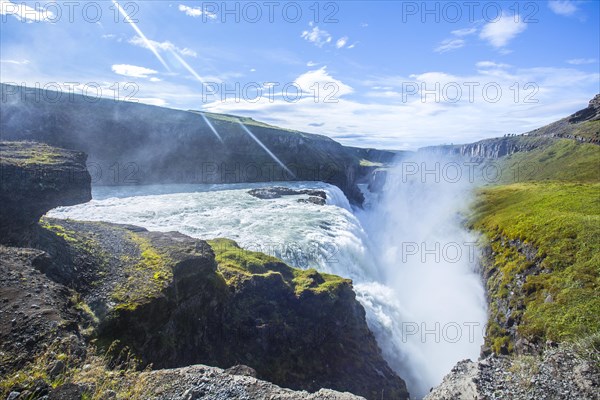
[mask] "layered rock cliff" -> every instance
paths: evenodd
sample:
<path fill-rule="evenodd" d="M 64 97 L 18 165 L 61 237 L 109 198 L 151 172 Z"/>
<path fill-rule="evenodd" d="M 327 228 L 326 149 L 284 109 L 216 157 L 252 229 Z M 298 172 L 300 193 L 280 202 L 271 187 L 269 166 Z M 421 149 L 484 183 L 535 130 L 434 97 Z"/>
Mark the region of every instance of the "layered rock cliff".
<path fill-rule="evenodd" d="M 446 145 L 425 147 L 418 151 L 431 152 L 429 153 L 456 155 L 477 159 L 495 159 L 521 152 L 528 152 L 533 150 L 547 147 L 555 143 L 559 139 L 568 139 L 583 143 L 600 145 L 600 93 L 590 100 L 587 107 L 569 116 L 535 130 L 518 135 L 506 135 L 501 138 L 486 139 L 474 143 L 461 145 Z"/>
<path fill-rule="evenodd" d="M 3 140 L 35 140 L 55 146 L 83 151 L 89 155 L 88 165 L 95 185 L 128 185 L 158 183 L 232 183 L 299 180 L 328 182 L 341 188 L 352 203 L 361 205 L 363 198 L 356 185 L 359 159 L 340 144 L 325 136 L 283 129 L 243 117 L 171 109 L 108 99 L 91 99 L 84 96 L 0 84 L 3 110 L 0 125 Z M 274 159 L 255 139 L 262 143 L 278 160 Z M 240 124 L 249 129 L 250 135 Z"/>

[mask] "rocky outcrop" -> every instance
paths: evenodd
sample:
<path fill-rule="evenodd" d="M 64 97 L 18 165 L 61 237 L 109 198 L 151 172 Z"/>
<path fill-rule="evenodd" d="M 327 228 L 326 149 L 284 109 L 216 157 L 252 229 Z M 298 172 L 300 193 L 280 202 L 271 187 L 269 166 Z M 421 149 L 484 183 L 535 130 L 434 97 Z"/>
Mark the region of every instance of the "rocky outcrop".
<path fill-rule="evenodd" d="M 85 278 L 77 282 L 67 279 L 67 284 L 75 286 L 98 319 L 97 335 L 100 341 L 109 344 L 117 340 L 132 351 L 145 365 L 151 364 L 156 368 L 172 368 L 201 363 L 226 368 L 240 363 L 255 368 L 258 377 L 289 388 L 314 392 L 322 388 L 347 391 L 370 398 L 381 398 L 400 399 L 407 397 L 405 385 L 386 364 L 372 334 L 367 328 L 364 310 L 356 300 L 350 281 L 311 270 L 303 271 L 291 268 L 275 258 L 241 249 L 233 242 L 222 239 L 208 243 L 176 233 L 149 232 L 140 228 L 102 223 L 90 223 L 47 219 L 43 222 L 49 233 L 57 236 L 54 241 L 47 239 L 47 252 L 55 257 L 65 256 L 58 263 L 48 266 L 45 272 L 60 279 L 72 277 L 71 269 L 86 271 Z"/>
<path fill-rule="evenodd" d="M 268 187 L 266 188 L 259 188 L 248 191 L 248 194 L 260 199 L 273 199 L 280 198 L 283 196 L 292 196 L 307 195 L 310 197 L 298 199 L 298 202 L 303 203 L 310 203 L 318 205 L 325 205 L 327 198 L 326 192 L 322 190 L 310 189 L 294 189 L 282 187 Z"/>
<path fill-rule="evenodd" d="M 430 146 L 419 149 L 420 152 L 444 155 L 460 156 L 478 160 L 485 159 L 495 159 L 517 153 L 530 151 L 550 146 L 558 139 L 568 139 L 583 143 L 588 143 L 600 145 L 600 93 L 590 100 L 587 107 L 567 117 L 547 125 L 519 135 L 508 134 L 501 138 L 486 139 L 471 144 Z"/>
<path fill-rule="evenodd" d="M 364 400 L 364 398 L 348 393 L 341 393 L 326 389 L 322 389 L 315 393 L 309 393 L 305 391 L 295 391 L 284 389 L 272 384 L 252 377 L 234 374 L 229 371 L 224 371 L 218 368 L 203 366 L 193 366 L 177 369 L 153 371 L 141 375 L 140 380 L 150 393 L 148 399 L 176 400 L 183 399 L 237 399 L 268 400 L 272 399 L 291 400 Z M 161 393 L 158 396 L 151 393 Z"/>
<path fill-rule="evenodd" d="M 600 372 L 592 360 L 577 353 L 573 348 L 565 347 L 547 348 L 542 355 L 502 356 L 489 356 L 477 362 L 466 360 L 459 362 L 445 378 L 442 383 L 428 394 L 424 400 L 466 400 L 503 399 L 526 400 L 549 399 L 596 400 L 600 398 Z"/>
<path fill-rule="evenodd" d="M 22 245 L 31 244 L 35 239 L 37 223 L 41 216 L 51 209 L 60 206 L 68 206 L 91 200 L 90 176 L 85 167 L 86 155 L 80 152 L 69 151 L 33 142 L 0 142 L 0 243 L 11 245 Z"/>
<path fill-rule="evenodd" d="M 297 180 L 326 182 L 338 186 L 353 204 L 362 204 L 362 195 L 356 184 L 359 160 L 340 144 L 325 136 L 283 129 L 247 118 L 228 115 L 169 109 L 130 102 L 88 98 L 78 95 L 57 96 L 54 92 L 0 84 L 0 91 L 3 99 L 0 129 L 5 140 L 33 140 L 65 148 L 85 151 L 89 156 L 90 171 L 96 185 L 126 185 L 160 183 L 223 183 L 272 182 Z M 261 143 L 285 165 L 286 170 L 263 148 Z M 250 135 L 241 124 L 250 130 Z"/>
<path fill-rule="evenodd" d="M 520 152 L 526 152 L 551 145 L 555 141 L 551 138 L 541 138 L 518 136 L 512 136 L 508 137 L 487 139 L 470 144 L 460 145 L 451 145 L 426 147 L 419 149 L 419 152 L 429 153 L 441 155 L 459 156 L 477 160 L 488 159 L 495 159 Z"/>

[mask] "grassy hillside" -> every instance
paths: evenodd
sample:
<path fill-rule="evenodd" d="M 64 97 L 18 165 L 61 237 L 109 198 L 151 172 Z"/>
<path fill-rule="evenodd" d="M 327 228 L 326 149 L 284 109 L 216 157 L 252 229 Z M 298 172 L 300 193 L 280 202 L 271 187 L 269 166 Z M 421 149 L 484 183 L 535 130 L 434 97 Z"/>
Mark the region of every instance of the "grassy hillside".
<path fill-rule="evenodd" d="M 534 181 L 555 180 L 573 182 L 600 182 L 600 146 L 592 144 L 582 143 L 567 139 L 557 139 L 550 145 L 546 145 L 529 152 L 520 152 L 504 157 L 499 160 L 502 166 L 503 173 L 501 183 L 507 184 L 528 181 Z"/>
<path fill-rule="evenodd" d="M 543 344 L 547 339 L 555 341 L 576 341 L 600 332 L 600 221 L 600 183 L 588 183 L 540 182 L 515 184 L 488 188 L 481 191 L 471 219 L 471 226 L 483 233 L 493 253 L 485 266 L 488 277 L 487 286 L 490 297 L 490 323 L 488 327 L 488 343 L 494 351 L 501 352 L 503 344 L 512 350 L 516 336 L 522 337 L 533 343 Z M 516 335 L 511 335 L 512 324 L 516 324 Z"/>
<path fill-rule="evenodd" d="M 588 338 L 600 338 L 600 146 L 569 139 L 549 138 L 552 142 L 528 151 L 519 152 L 490 161 L 501 167 L 503 173 L 501 183 L 481 189 L 469 220 L 470 227 L 481 232 L 487 251 L 483 260 L 483 269 L 489 297 L 489 319 L 486 342 L 493 352 L 501 353 L 534 348 L 545 344 L 547 340 L 558 342 L 585 342 L 593 346 L 593 342 Z"/>

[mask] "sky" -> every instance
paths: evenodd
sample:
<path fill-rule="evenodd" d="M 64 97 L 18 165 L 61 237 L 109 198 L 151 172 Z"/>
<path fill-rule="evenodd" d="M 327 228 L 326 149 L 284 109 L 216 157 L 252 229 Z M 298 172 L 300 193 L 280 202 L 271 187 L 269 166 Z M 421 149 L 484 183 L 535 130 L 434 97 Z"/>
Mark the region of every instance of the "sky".
<path fill-rule="evenodd" d="M 485 138 L 525 132 L 578 111 L 600 90 L 600 1 L 427 1 L 245 1 L 241 2 L 203 1 L 17 1 L 0 0 L 0 81 L 55 90 L 68 97 L 69 92 L 175 108 L 242 115 L 287 128 L 326 135 L 346 145 L 392 149 L 413 149 L 427 145 L 471 142 Z"/>

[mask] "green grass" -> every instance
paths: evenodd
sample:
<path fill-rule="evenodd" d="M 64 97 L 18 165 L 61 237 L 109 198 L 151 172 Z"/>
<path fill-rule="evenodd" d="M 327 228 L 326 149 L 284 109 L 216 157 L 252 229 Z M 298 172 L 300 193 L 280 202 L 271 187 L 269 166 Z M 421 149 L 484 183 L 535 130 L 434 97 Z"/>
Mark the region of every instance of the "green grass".
<path fill-rule="evenodd" d="M 583 144 L 567 139 L 559 139 L 549 146 L 545 146 L 529 152 L 516 153 L 501 159 L 503 173 L 501 183 L 505 184 L 532 181 L 555 180 L 573 182 L 600 182 L 600 146 L 592 144 Z"/>
<path fill-rule="evenodd" d="M 221 272 L 227 281 L 228 285 L 234 285 L 241 279 L 254 275 L 261 275 L 266 276 L 278 273 L 286 283 L 293 289 L 296 296 L 301 296 L 306 290 L 316 294 L 333 292 L 342 285 L 351 284 L 350 280 L 333 275 L 318 272 L 314 269 L 303 270 L 290 267 L 277 258 L 262 253 L 246 250 L 239 247 L 236 242 L 228 239 L 220 238 L 208 241 L 215 254 L 219 272 Z"/>
<path fill-rule="evenodd" d="M 502 317 L 494 307 L 493 298 L 505 298 L 514 306 L 521 304 L 524 308 L 516 313 L 520 320 L 518 332 L 530 340 L 538 342 L 548 339 L 555 341 L 577 341 L 600 331 L 600 249 L 600 183 L 537 182 L 516 184 L 482 189 L 471 217 L 471 227 L 484 233 L 494 253 L 493 267 L 501 273 L 487 282 L 488 291 L 492 299 L 490 306 L 491 320 Z M 506 339 L 506 332 L 490 323 L 488 331 L 489 344 L 501 346 Z M 534 260 L 529 260 L 509 240 L 518 240 L 524 245 L 538 250 Z M 533 266 L 539 267 L 538 273 L 528 275 L 523 286 L 519 288 L 515 283 L 516 276 Z M 553 301 L 545 302 L 549 294 Z"/>

